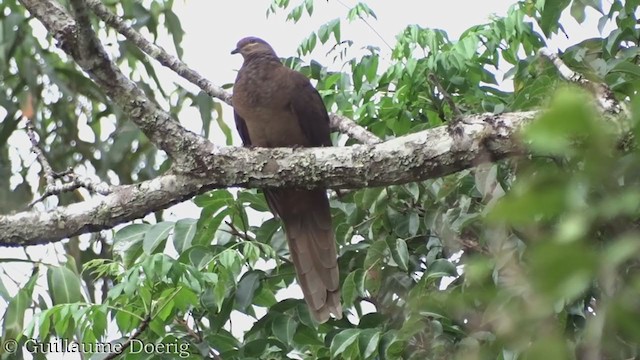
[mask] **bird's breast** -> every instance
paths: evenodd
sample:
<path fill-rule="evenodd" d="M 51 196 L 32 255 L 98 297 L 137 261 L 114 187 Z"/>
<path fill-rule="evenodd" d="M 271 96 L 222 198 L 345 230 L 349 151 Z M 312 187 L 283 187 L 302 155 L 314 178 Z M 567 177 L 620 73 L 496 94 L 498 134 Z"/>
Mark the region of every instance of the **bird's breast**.
<path fill-rule="evenodd" d="M 305 119 L 298 119 L 291 108 L 291 97 L 295 96 L 296 86 L 288 77 L 288 73 L 281 71 L 282 65 L 261 67 L 256 62 L 244 65 L 239 73 L 234 86 L 234 94 L 233 101 L 235 111 L 244 119 L 252 145 L 264 147 L 283 147 L 310 146 L 309 141 L 304 134 L 299 123 Z"/>
<path fill-rule="evenodd" d="M 262 107 L 253 107 L 245 114 L 239 114 L 244 118 L 251 141 L 252 145 L 264 147 L 284 147 L 309 146 L 308 141 L 302 131 L 298 120 L 290 110 L 285 108 L 278 110 L 272 108 Z"/>

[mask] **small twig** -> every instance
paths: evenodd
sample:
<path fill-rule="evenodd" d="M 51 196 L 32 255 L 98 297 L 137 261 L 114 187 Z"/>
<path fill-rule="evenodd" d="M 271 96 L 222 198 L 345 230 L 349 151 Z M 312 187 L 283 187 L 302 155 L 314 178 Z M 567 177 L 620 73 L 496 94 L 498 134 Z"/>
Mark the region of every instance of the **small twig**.
<path fill-rule="evenodd" d="M 246 232 L 241 232 L 233 223 L 229 221 L 225 221 L 225 224 L 229 226 L 230 230 L 222 230 L 234 236 L 236 236 L 240 238 L 244 241 L 252 242 L 257 240 L 256 239 L 252 237 Z"/>
<path fill-rule="evenodd" d="M 255 242 L 253 241 L 257 242 L 257 240 L 246 233 L 241 232 L 237 227 L 230 222 L 225 220 L 225 224 L 229 225 L 230 230 L 222 230 L 234 236 L 236 236 L 244 241 Z M 283 256 L 275 254 L 282 262 L 289 264 L 293 264 L 291 260 Z"/>
<path fill-rule="evenodd" d="M 112 192 L 111 188 L 105 183 L 96 183 L 89 179 L 81 177 L 73 173 L 72 169 L 68 169 L 63 172 L 56 173 L 49 163 L 38 141 L 35 129 L 32 122 L 28 117 L 24 117 L 26 122 L 26 130 L 32 146 L 32 150 L 36 155 L 39 162 L 43 170 L 46 181 L 45 193 L 39 197 L 28 205 L 28 209 L 32 207 L 37 203 L 42 201 L 46 198 L 53 195 L 58 195 L 66 192 L 70 192 L 82 187 L 92 192 L 107 195 Z M 60 180 L 66 178 L 70 179 L 68 183 L 56 184 L 56 179 Z"/>
<path fill-rule="evenodd" d="M 62 172 L 55 173 L 53 174 L 54 178 L 59 179 L 61 179 L 65 177 L 66 176 L 71 175 L 73 174 L 73 170 L 72 168 L 68 168 L 68 169 Z"/>
<path fill-rule="evenodd" d="M 29 118 L 25 117 L 26 123 L 27 134 L 30 140 L 32 147 L 32 151 L 36 154 L 38 162 L 39 162 L 44 172 L 47 184 L 47 187 L 51 187 L 55 186 L 55 180 L 56 176 L 46 157 L 45 156 L 43 151 L 40 147 L 38 139 L 36 137 L 36 132 L 34 126 Z"/>
<path fill-rule="evenodd" d="M 200 343 L 204 340 L 198 329 L 195 330 L 190 327 L 186 320 L 179 318 L 175 318 L 175 322 L 184 328 L 187 333 L 187 335 L 194 339 L 195 343 Z M 220 360 L 223 359 L 217 354 L 215 349 L 209 347 L 209 358 Z M 198 323 L 195 323 L 196 328 Z"/>
<path fill-rule="evenodd" d="M 354 121 L 344 116 L 332 113 L 330 115 L 330 126 L 341 133 L 359 141 L 364 144 L 371 145 L 377 144 L 382 142 L 383 140 L 378 137 L 374 134 L 363 127 L 359 125 Z"/>
<path fill-rule="evenodd" d="M 245 218 L 243 215 L 243 210 L 240 205 L 238 211 L 240 214 L 240 219 L 242 223 L 243 228 L 243 232 L 247 238 L 249 237 L 248 233 L 248 229 L 249 225 L 246 223 Z M 236 204 L 237 206 L 237 203 Z"/>
<path fill-rule="evenodd" d="M 580 78 L 580 75 L 571 70 L 559 57 L 557 54 L 553 53 L 545 48 L 543 48 L 538 51 L 538 55 L 548 58 L 553 64 L 557 69 L 565 80 L 573 82 Z"/>
<path fill-rule="evenodd" d="M 125 350 L 131 346 L 132 341 L 137 339 L 148 327 L 151 320 L 151 316 L 147 316 L 142 322 L 135 332 L 122 344 L 119 351 L 112 352 L 102 359 L 105 360 L 112 360 L 122 354 Z"/>
<path fill-rule="evenodd" d="M 196 343 L 199 343 L 203 341 L 202 336 L 192 329 L 188 325 L 187 321 L 181 318 L 176 318 L 174 321 L 178 324 L 184 328 L 188 335 L 194 339 Z"/>
<path fill-rule="evenodd" d="M 619 102 L 614 96 L 612 91 L 606 84 L 600 83 L 595 83 L 584 78 L 579 74 L 570 69 L 558 55 L 545 48 L 541 48 L 538 53 L 541 56 L 548 58 L 558 70 L 565 80 L 571 82 L 576 82 L 582 85 L 594 95 L 598 101 L 598 104 L 603 111 L 614 114 L 623 113 L 630 119 L 630 111 L 624 102 Z"/>
<path fill-rule="evenodd" d="M 456 121 L 463 118 L 463 114 L 462 112 L 455 103 L 450 95 L 442 85 L 436 76 L 431 72 L 428 76 L 429 81 L 436 87 L 438 91 L 442 96 L 444 100 L 449 106 L 454 114 L 454 121 Z"/>
<path fill-rule="evenodd" d="M 72 173 L 68 173 L 68 169 L 65 173 L 59 174 L 54 174 L 53 177 L 60 179 L 69 178 L 70 182 L 57 185 L 55 183 L 46 187 L 44 194 L 29 204 L 29 207 L 33 207 L 37 203 L 42 201 L 46 198 L 50 196 L 74 191 L 80 188 L 84 188 L 93 193 L 104 195 L 112 194 L 112 187 L 103 182 L 96 183 L 90 179 L 82 177 Z"/>

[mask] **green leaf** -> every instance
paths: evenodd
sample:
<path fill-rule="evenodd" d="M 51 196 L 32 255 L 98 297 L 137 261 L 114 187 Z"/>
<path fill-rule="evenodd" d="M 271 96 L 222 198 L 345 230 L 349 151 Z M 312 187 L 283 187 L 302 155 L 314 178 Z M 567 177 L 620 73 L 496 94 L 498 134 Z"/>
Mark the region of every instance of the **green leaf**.
<path fill-rule="evenodd" d="M 378 240 L 369 247 L 364 263 L 364 267 L 365 271 L 364 276 L 364 281 L 366 289 L 372 294 L 376 294 L 378 291 L 382 282 L 381 273 L 382 264 L 384 263 L 384 259 L 388 250 L 387 243 L 383 240 Z"/>
<path fill-rule="evenodd" d="M 403 271 L 408 271 L 409 255 L 408 248 L 405 240 L 398 238 L 395 242 L 395 247 L 391 247 L 391 254 L 393 259 Z"/>
<path fill-rule="evenodd" d="M 617 266 L 627 260 L 631 258 L 640 252 L 640 244 L 635 237 L 632 236 L 628 237 L 624 237 L 620 239 L 616 242 L 607 246 L 603 255 L 603 259 L 612 266 Z"/>
<path fill-rule="evenodd" d="M 254 191 L 256 190 L 247 190 L 243 191 L 239 191 L 237 195 L 238 202 L 243 204 L 247 204 L 253 209 L 257 211 L 264 212 L 268 212 L 269 210 L 268 206 L 265 199 L 263 195 Z"/>
<path fill-rule="evenodd" d="M 371 245 L 367 251 L 367 255 L 364 262 L 364 268 L 367 269 L 377 264 L 381 264 L 383 261 L 386 253 L 388 249 L 387 243 L 383 240 L 378 240 Z"/>
<path fill-rule="evenodd" d="M 586 5 L 587 6 L 591 7 L 600 13 L 603 14 L 602 5 L 602 0 L 576 0 Z"/>
<path fill-rule="evenodd" d="M 525 137 L 530 143 L 531 148 L 541 153 L 565 155 L 572 151 L 575 136 L 591 136 L 595 133 L 599 135 L 603 131 L 598 128 L 602 122 L 597 120 L 595 110 L 591 105 L 592 101 L 589 95 L 576 88 L 569 87 L 559 89 L 554 95 L 551 107 L 525 129 Z"/>
<path fill-rule="evenodd" d="M 175 247 L 176 251 L 180 254 L 185 250 L 191 247 L 192 243 L 196 233 L 197 225 L 197 219 L 181 219 L 176 222 L 174 230 L 173 242 Z"/>
<path fill-rule="evenodd" d="M 458 276 L 457 270 L 455 265 L 446 259 L 437 259 L 427 268 L 428 274 L 443 274 L 447 276 Z"/>
<path fill-rule="evenodd" d="M 286 344 L 290 344 L 293 339 L 298 323 L 294 319 L 286 315 L 282 315 L 277 317 L 273 320 L 272 327 L 272 331 L 275 336 L 281 341 Z"/>
<path fill-rule="evenodd" d="M 313 13 L 314 9 L 314 0 L 305 0 L 304 3 L 308 14 L 310 17 Z"/>
<path fill-rule="evenodd" d="M 62 337 L 68 336 L 71 329 L 73 329 L 71 325 L 73 325 L 72 322 L 73 315 L 77 307 L 72 305 L 67 304 L 63 304 L 60 309 L 60 312 L 56 314 L 53 321 L 54 327 L 56 334 Z"/>
<path fill-rule="evenodd" d="M 121 255 L 123 263 L 126 269 L 128 269 L 132 267 L 140 257 L 143 253 L 143 241 L 142 237 L 141 239 L 133 244 Z"/>
<path fill-rule="evenodd" d="M 298 53 L 301 55 L 305 55 L 311 53 L 315 47 L 316 46 L 317 38 L 315 32 L 312 32 L 308 37 L 304 39 L 298 49 Z"/>
<path fill-rule="evenodd" d="M 39 336 L 42 338 L 46 337 L 50 335 L 50 327 L 52 322 L 51 315 L 53 312 L 55 308 L 51 309 L 48 309 L 44 310 L 39 314 L 38 318 L 38 322 Z M 1 350 L 0 353 L 2 352 Z"/>
<path fill-rule="evenodd" d="M 206 246 L 210 245 L 217 231 L 220 229 L 222 221 L 231 213 L 231 209 L 227 208 L 217 213 L 215 216 L 211 217 L 212 211 L 207 207 L 202 212 L 197 226 L 196 235 L 192 242 L 193 245 L 199 245 Z"/>
<path fill-rule="evenodd" d="M 314 330 L 309 327 L 305 325 L 299 324 L 293 337 L 293 342 L 300 345 L 321 346 L 324 344 L 319 338 L 318 331 Z"/>
<path fill-rule="evenodd" d="M 544 8 L 541 13 L 541 17 L 539 22 L 540 26 L 547 37 L 550 37 L 558 28 L 559 24 L 559 20 L 562 12 L 571 2 L 571 0 L 554 0 L 545 2 Z"/>
<path fill-rule="evenodd" d="M 212 115 L 214 107 L 214 101 L 208 94 L 203 91 L 200 91 L 193 101 L 193 105 L 194 105 L 198 108 L 203 124 L 202 126 L 205 138 L 209 137 L 210 126 L 212 119 Z"/>
<path fill-rule="evenodd" d="M 362 272 L 362 269 L 359 269 L 353 272 L 352 272 L 347 276 L 342 285 L 341 292 L 342 297 L 342 301 L 345 307 L 349 307 L 353 305 L 355 300 L 358 295 L 357 287 L 355 282 L 356 272 L 358 271 Z"/>
<path fill-rule="evenodd" d="M 223 117 L 223 112 L 221 103 L 215 101 L 212 108 L 216 111 L 216 122 L 219 128 L 223 133 L 225 135 L 226 143 L 229 146 L 233 144 L 233 137 L 231 128 L 227 124 Z"/>
<path fill-rule="evenodd" d="M 127 295 L 132 296 L 138 289 L 140 285 L 140 272 L 136 269 L 131 269 L 133 270 L 128 272 L 128 276 L 123 280 L 124 287 L 123 292 Z"/>
<path fill-rule="evenodd" d="M 574 358 L 572 352 L 568 351 L 567 343 L 560 338 L 552 337 L 548 335 L 543 338 L 539 339 L 531 344 L 522 354 L 522 358 L 527 359 L 565 359 Z"/>
<path fill-rule="evenodd" d="M 531 252 L 530 259 L 532 279 L 541 296 L 546 296 L 553 300 L 564 299 L 573 300 L 588 288 L 591 284 L 591 278 L 594 274 L 599 255 L 595 253 L 589 248 L 580 243 L 575 242 L 566 244 L 552 243 L 546 243 L 538 244 Z"/>
<path fill-rule="evenodd" d="M 256 358 L 264 354 L 268 343 L 266 339 L 259 339 L 252 341 L 248 342 L 242 349 L 243 353 L 243 359 L 247 359 Z"/>
<path fill-rule="evenodd" d="M 81 290 L 81 281 L 78 275 L 66 267 L 61 266 L 59 267 L 49 267 L 47 273 L 47 281 L 53 304 L 56 305 L 60 304 L 80 302 L 84 300 Z"/>
<path fill-rule="evenodd" d="M 333 339 L 331 343 L 330 350 L 332 358 L 339 358 L 351 345 L 356 344 L 359 336 L 362 330 L 358 329 L 346 329 L 337 334 Z"/>
<path fill-rule="evenodd" d="M 92 332 L 97 336 L 101 336 L 105 335 L 107 327 L 107 305 L 95 305 L 91 313 L 92 327 L 93 327 Z"/>
<path fill-rule="evenodd" d="M 376 329 L 367 329 L 360 332 L 358 341 L 360 354 L 361 354 L 364 360 L 370 358 L 378 352 L 378 347 L 380 340 L 381 335 L 380 330 Z"/>
<path fill-rule="evenodd" d="M 586 5 L 582 2 L 579 0 L 574 0 L 571 5 L 571 14 L 574 19 L 580 24 L 582 24 L 586 18 L 586 14 L 585 11 Z"/>
<path fill-rule="evenodd" d="M 123 228 L 116 232 L 114 236 L 114 251 L 121 252 L 126 250 L 134 244 L 142 240 L 149 229 L 152 226 L 148 224 L 132 224 Z"/>
<path fill-rule="evenodd" d="M 385 353 L 385 357 L 389 359 L 393 359 L 400 358 L 400 356 L 406 347 L 406 345 L 405 341 L 398 339 L 394 337 L 389 343 L 386 347 L 384 351 Z"/>
<path fill-rule="evenodd" d="M 223 266 L 227 269 L 235 273 L 240 270 L 241 262 L 241 258 L 239 253 L 234 249 L 226 249 L 219 254 L 218 255 L 218 259 L 219 264 Z"/>
<path fill-rule="evenodd" d="M 223 281 L 226 275 L 222 275 L 226 273 L 219 272 L 219 277 L 224 278 L 217 282 L 213 289 L 212 298 L 217 310 L 222 312 L 224 301 L 226 300 L 228 293 L 228 288 L 227 281 Z"/>
<path fill-rule="evenodd" d="M 37 280 L 38 274 L 37 267 L 25 286 L 19 290 L 15 296 L 10 300 L 3 316 L 3 334 L 2 339 L 11 339 L 18 340 L 23 332 L 24 319 L 24 315 L 27 309 L 30 307 L 32 300 L 31 300 L 35 284 Z"/>
<path fill-rule="evenodd" d="M 209 343 L 216 344 L 216 349 L 222 353 L 235 349 L 237 349 L 240 344 L 236 338 L 230 333 L 224 329 L 220 329 L 217 334 L 213 334 L 209 337 L 207 337 Z"/>
<path fill-rule="evenodd" d="M 4 284 L 2 280 L 2 278 L 0 278 L 0 298 L 5 299 L 3 300 L 9 301 L 9 300 L 11 297 Z"/>
<path fill-rule="evenodd" d="M 259 242 L 268 244 L 273 236 L 280 227 L 280 221 L 274 218 L 272 218 L 262 223 L 262 224 L 256 233 L 256 238 Z"/>
<path fill-rule="evenodd" d="M 633 64 L 629 62 L 621 62 L 617 64 L 610 70 L 610 73 L 623 73 L 629 75 L 631 75 L 634 79 L 635 80 L 640 79 L 640 66 Z"/>
<path fill-rule="evenodd" d="M 364 20 L 365 17 L 372 17 L 377 20 L 377 16 L 369 6 L 362 2 L 359 2 L 352 8 L 348 11 L 347 17 L 349 21 L 353 21 L 357 18 L 361 18 Z"/>
<path fill-rule="evenodd" d="M 318 31 L 318 37 L 321 43 L 324 44 L 326 43 L 330 35 L 330 29 L 328 23 L 324 23 L 326 24 L 321 25 Z"/>
<path fill-rule="evenodd" d="M 338 44 L 340 41 L 340 19 L 336 18 L 320 26 L 318 33 L 318 37 L 322 44 L 325 44 L 328 40 L 330 35 L 333 34 L 336 41 Z"/>
<path fill-rule="evenodd" d="M 274 305 L 278 302 L 273 292 L 269 288 L 265 286 L 260 286 L 258 292 L 254 297 L 253 303 L 258 306 L 262 306 L 263 307 L 268 308 Z"/>
<path fill-rule="evenodd" d="M 194 197 L 194 203 L 198 206 L 204 208 L 208 208 L 212 210 L 218 210 L 224 206 L 228 206 L 232 204 L 234 200 L 232 194 L 228 190 L 224 189 L 216 190 Z"/>
<path fill-rule="evenodd" d="M 168 31 L 173 37 L 173 41 L 178 58 L 182 58 L 183 54 L 183 50 L 181 46 L 182 41 L 184 34 L 184 30 L 182 29 L 180 21 L 176 14 L 172 11 L 167 9 L 164 11 L 165 21 L 165 25 Z"/>
<path fill-rule="evenodd" d="M 260 285 L 260 281 L 264 275 L 264 273 L 260 271 L 253 270 L 246 273 L 241 279 L 238 284 L 236 295 L 236 306 L 240 311 L 244 311 L 253 301 L 254 294 Z"/>
<path fill-rule="evenodd" d="M 161 253 L 157 253 L 147 257 L 143 260 L 141 264 L 143 271 L 147 278 L 147 280 L 156 281 L 163 278 L 167 275 L 174 265 L 175 261 L 166 255 Z"/>
<path fill-rule="evenodd" d="M 356 201 L 361 203 L 361 207 L 365 210 L 369 211 L 374 204 L 382 197 L 386 196 L 387 193 L 384 188 L 380 187 L 375 188 L 367 188 L 363 189 L 356 194 Z M 359 201 L 360 197 L 363 198 Z"/>
<path fill-rule="evenodd" d="M 383 325 L 385 321 L 385 316 L 378 312 L 374 312 L 362 316 L 358 325 L 358 328 L 364 329 L 373 328 L 377 328 Z"/>
<path fill-rule="evenodd" d="M 304 8 L 304 4 L 300 4 L 292 9 L 287 16 L 287 20 L 293 20 L 294 23 L 297 23 L 300 19 L 303 13 Z"/>
<path fill-rule="evenodd" d="M 143 245 L 143 249 L 146 254 L 150 254 L 154 252 L 161 243 L 166 240 L 174 226 L 173 222 L 164 221 L 159 223 L 152 225 L 150 229 L 146 232 L 144 239 Z"/>
<path fill-rule="evenodd" d="M 243 255 L 247 261 L 251 266 L 255 265 L 256 261 L 259 259 L 260 255 L 260 248 L 255 244 L 251 242 L 247 242 L 243 243 Z"/>

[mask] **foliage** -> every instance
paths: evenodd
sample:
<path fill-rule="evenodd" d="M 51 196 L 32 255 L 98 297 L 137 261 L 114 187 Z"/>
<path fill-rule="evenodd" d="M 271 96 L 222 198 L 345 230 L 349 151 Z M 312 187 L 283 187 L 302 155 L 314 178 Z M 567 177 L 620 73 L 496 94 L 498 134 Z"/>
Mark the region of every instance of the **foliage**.
<path fill-rule="evenodd" d="M 584 21 L 586 7 L 602 13 L 601 27 L 611 20 L 618 27 L 603 38 L 585 40 L 567 49 L 560 57 L 584 82 L 607 85 L 618 102 L 635 97 L 640 73 L 638 58 L 637 2 L 614 0 L 609 9 L 589 0 L 543 1 L 525 0 L 510 7 L 506 15 L 471 27 L 453 42 L 444 31 L 411 25 L 398 34 L 390 63 L 380 61 L 380 49 L 369 47 L 365 55 L 350 58 L 354 46 L 341 31 L 342 18 L 324 24 L 301 44 L 298 55 L 307 55 L 320 43 L 333 45 L 335 61 L 345 63 L 346 72 L 330 71 L 319 62 L 290 58 L 284 62 L 314 79 L 327 107 L 350 117 L 380 137 L 388 139 L 455 121 L 457 113 L 504 112 L 544 108 L 541 117 L 521 134 L 532 155 L 486 165 L 445 177 L 423 182 L 354 191 L 331 202 L 339 254 L 343 303 L 350 316 L 320 325 L 313 323 L 302 299 L 278 299 L 277 294 L 295 281 L 281 224 L 273 218 L 257 224 L 249 219 L 269 213 L 264 199 L 257 190 L 215 190 L 192 200 L 202 210 L 200 218 L 177 220 L 130 224 L 97 241 L 111 251 L 95 253 L 91 246 L 78 258 L 69 256 L 65 265 L 46 268 L 50 298 L 31 300 L 39 269 L 13 298 L 0 289 L 9 306 L 3 319 L 3 338 L 24 341 L 33 335 L 44 341 L 56 337 L 91 343 L 107 338 L 112 323 L 124 339 L 148 320 L 148 327 L 139 338 L 151 343 L 188 344 L 191 359 L 203 358 L 214 352 L 224 359 L 343 358 L 347 359 L 550 358 L 632 358 L 640 356 L 639 255 L 640 153 L 619 137 L 620 133 L 640 134 L 640 101 L 633 102 L 631 120 L 602 115 L 593 96 L 582 86 L 568 84 L 551 60 L 539 52 L 551 35 L 563 31 L 560 16 L 565 9 L 578 21 Z M 49 44 L 42 44 L 28 30 L 33 20 L 14 2 L 0 4 L 2 20 L 2 78 L 6 86 L 0 101 L 7 114 L 0 124 L 0 144 L 16 130 L 19 109 L 15 101 L 35 97 L 38 130 L 57 169 L 87 163 L 102 177 L 112 170 L 124 184 L 154 176 L 161 170 L 153 147 L 79 70 Z M 183 34 L 170 2 L 152 1 L 147 9 L 136 1 L 111 4 L 156 37 L 161 23 L 173 37 L 178 55 Z M 151 97 L 168 97 L 143 54 L 125 41 L 118 41 L 117 63 L 126 65 Z M 209 131 L 212 110 L 221 106 L 205 96 L 178 89 L 170 101 L 171 113 L 178 114 L 186 98 L 203 113 L 203 133 Z M 296 22 L 313 15 L 314 1 L 274 0 L 267 13 L 288 10 L 288 19 Z M 7 211 L 29 200 L 32 189 L 17 187 L 0 189 Z M 242 339 L 232 336 L 230 319 L 238 312 L 258 319 Z M 377 17 L 365 3 L 359 3 L 344 16 L 349 22 Z M 76 124 L 83 115 L 96 136 L 93 142 L 79 139 Z M 514 91 L 501 90 L 496 72 L 503 71 Z M 94 282 L 107 284 L 101 297 L 85 289 Z M 34 321 L 24 324 L 24 314 L 31 308 L 38 313 Z M 112 121 L 116 131 L 102 135 L 104 121 Z M 1 147 L 0 161 L 8 163 L 8 151 Z M 24 178 L 29 165 L 24 163 L 19 173 Z"/>

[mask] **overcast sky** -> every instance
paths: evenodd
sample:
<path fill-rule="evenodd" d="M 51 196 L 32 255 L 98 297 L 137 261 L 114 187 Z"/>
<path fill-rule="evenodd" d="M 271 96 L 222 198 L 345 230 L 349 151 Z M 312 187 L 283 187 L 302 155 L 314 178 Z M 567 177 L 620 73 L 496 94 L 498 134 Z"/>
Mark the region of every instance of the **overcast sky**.
<path fill-rule="evenodd" d="M 297 47 L 312 31 L 316 31 L 321 25 L 335 18 L 342 18 L 342 38 L 354 41 L 354 50 L 370 44 L 381 48 L 383 59 L 389 57 L 389 47 L 384 43 L 395 45 L 395 36 L 411 23 L 424 27 L 444 29 L 451 39 L 456 39 L 465 30 L 471 26 L 488 22 L 492 15 L 504 16 L 515 0 L 394 0 L 371 0 L 365 1 L 376 13 L 377 19 L 368 19 L 369 24 L 378 32 L 380 37 L 363 21 L 348 22 L 345 18 L 348 8 L 352 7 L 359 1 L 353 0 L 315 0 L 314 15 L 308 18 L 306 12 L 297 24 L 285 20 L 288 10 L 299 2 L 292 0 L 289 9 L 276 11 L 276 15 L 264 16 L 272 0 L 239 0 L 223 2 L 200 0 L 176 1 L 175 10 L 181 19 L 186 34 L 183 41 L 185 62 L 217 85 L 232 83 L 242 62 L 241 56 L 229 55 L 238 40 L 246 36 L 258 36 L 269 42 L 281 57 L 295 56 Z M 587 23 L 580 25 L 568 15 L 563 18 L 563 25 L 569 37 L 557 36 L 548 44 L 553 53 L 586 38 L 598 36 L 596 25 L 599 17 L 595 11 L 588 9 Z M 314 59 L 329 67 L 333 66 L 332 59 L 325 56 L 328 49 L 318 43 L 316 50 L 302 59 L 306 61 Z M 197 111 L 193 110 L 180 117 L 184 125 L 197 131 L 201 125 Z M 232 125 L 230 107 L 224 106 L 226 120 Z M 218 143 L 223 141 L 219 132 L 212 132 L 212 140 Z M 172 51 L 172 46 L 166 48 Z M 170 74 L 174 79 L 176 75 Z"/>
<path fill-rule="evenodd" d="M 378 46 L 385 57 L 389 52 L 385 42 L 393 46 L 396 34 L 409 24 L 417 24 L 424 27 L 439 28 L 447 31 L 451 39 L 455 39 L 470 26 L 487 22 L 491 15 L 505 16 L 508 8 L 515 0 L 371 0 L 365 1 L 377 15 L 377 20 L 369 18 L 369 23 L 380 35 L 382 39 L 360 20 L 350 24 L 344 19 L 348 8 L 358 3 L 353 0 L 316 0 L 314 16 L 310 18 L 305 14 L 298 24 L 284 21 L 287 11 L 280 10 L 276 15 L 264 16 L 271 0 L 241 0 L 227 1 L 192 0 L 175 2 L 175 10 L 181 20 L 185 34 L 183 42 L 185 62 L 217 85 L 232 83 L 243 58 L 229 54 L 237 41 L 244 36 L 258 36 L 269 42 L 281 57 L 296 56 L 296 50 L 301 41 L 327 21 L 342 17 L 342 38 L 355 41 L 355 48 L 367 45 Z M 561 36 L 554 38 L 550 44 L 550 50 L 555 51 L 586 38 L 598 36 L 596 23 L 598 19 L 594 12 L 589 12 L 587 23 L 581 26 L 566 15 L 563 22 L 569 38 Z M 59 243 L 55 245 L 34 247 L 29 252 L 52 263 L 57 262 L 55 248 L 62 249 Z M 10 277 L 23 284 L 30 273 L 30 265 L 20 266 L 14 264 L 10 267 L 4 267 Z M 181 115 L 181 122 L 190 129 L 198 131 L 201 124 L 198 112 L 193 108 Z M 198 217 L 192 205 L 186 204 L 173 208 L 171 212 L 175 218 Z M 320 48 L 303 60 L 316 59 L 326 66 L 331 66 L 331 60 L 325 57 L 326 49 Z M 197 88 L 179 79 L 176 74 L 164 69 L 160 75 L 165 82 L 178 81 L 193 90 Z M 3 249 L 2 257 L 25 258 L 21 249 Z M 79 359 L 78 354 L 56 355 L 51 354 L 49 359 Z M 234 333 L 239 333 L 244 329 L 250 327 L 250 323 L 236 324 Z M 223 140 L 218 132 L 212 131 L 212 140 L 222 145 Z M 230 108 L 224 104 L 226 121 L 232 126 Z M 168 39 L 160 39 L 169 52 L 175 52 Z M 12 296 L 18 289 L 10 282 L 4 282 Z M 4 312 L 7 303 L 0 299 L 0 313 Z M 298 4 L 296 0 L 291 0 L 292 5 Z M 26 142 L 26 152 L 30 151 Z"/>

